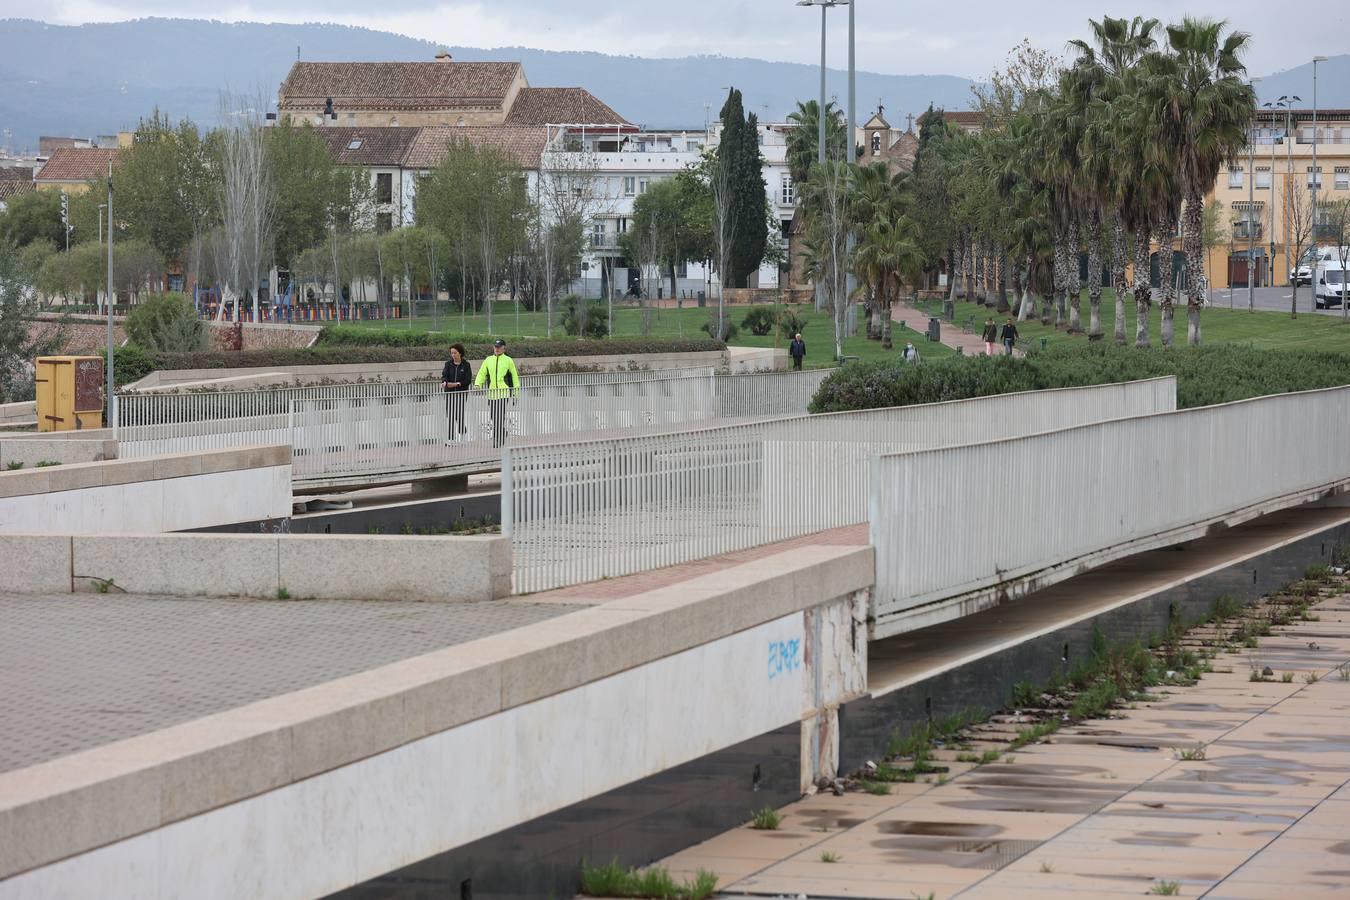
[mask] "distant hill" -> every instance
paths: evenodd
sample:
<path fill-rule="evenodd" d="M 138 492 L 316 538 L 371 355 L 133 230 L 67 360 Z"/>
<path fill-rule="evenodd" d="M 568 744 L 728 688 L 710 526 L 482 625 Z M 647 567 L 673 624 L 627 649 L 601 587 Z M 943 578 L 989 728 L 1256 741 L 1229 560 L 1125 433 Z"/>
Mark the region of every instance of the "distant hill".
<path fill-rule="evenodd" d="M 0 19 L 0 130 L 0 142 L 13 149 L 36 148 L 38 135 L 93 136 L 130 128 L 157 106 L 175 119 L 186 115 L 205 125 L 216 122 L 219 91 L 262 92 L 272 101 L 298 51 L 305 60 L 354 61 L 430 61 L 440 46 L 426 41 L 368 29 L 326 24 L 233 24 L 202 20 L 148 19 L 119 23 L 59 26 L 28 20 Z M 491 49 L 450 47 L 453 57 L 465 60 L 518 60 L 524 64 L 527 77 L 534 86 L 580 86 L 588 89 L 632 121 L 650 127 L 702 129 L 708 109 L 715 118 L 729 84 L 742 89 L 747 110 L 780 121 L 798 100 L 818 96 L 818 66 L 721 57 L 649 59 L 584 52 L 557 52 L 515 47 Z M 950 109 L 967 109 L 971 98 L 969 80 L 945 75 L 889 75 L 857 73 L 858 113 L 864 119 L 880 98 L 892 124 L 903 124 L 905 113 L 919 114 L 931 103 Z M 847 96 L 845 73 L 831 69 L 828 90 L 842 101 Z"/>

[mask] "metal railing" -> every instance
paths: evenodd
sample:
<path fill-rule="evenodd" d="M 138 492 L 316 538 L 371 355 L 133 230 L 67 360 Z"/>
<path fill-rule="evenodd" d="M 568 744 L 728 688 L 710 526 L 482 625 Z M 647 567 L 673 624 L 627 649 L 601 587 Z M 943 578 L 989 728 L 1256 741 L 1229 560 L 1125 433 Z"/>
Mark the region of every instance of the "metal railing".
<path fill-rule="evenodd" d="M 409 381 L 380 381 L 236 391 L 128 392 L 118 393 L 118 426 L 119 454 L 124 458 L 263 444 L 289 443 L 290 437 L 289 415 L 293 401 L 348 401 L 363 398 L 417 397 L 432 398 L 442 394 L 438 379 Z M 716 371 L 707 365 L 667 369 L 522 375 L 525 387 L 566 387 L 690 378 L 710 379 Z"/>
<path fill-rule="evenodd" d="M 1350 465 L 1341 449 L 1350 446 L 1350 386 L 1102 422 L 1029 436 L 883 456 L 873 461 L 870 537 L 878 553 L 873 613 L 878 636 L 886 633 L 886 622 L 928 604 L 1006 585 L 1033 575 L 1040 586 L 1073 574 L 1072 567 L 1103 562 L 1188 538 L 1184 530 L 1228 517 L 1350 477 Z M 1003 473 L 1034 473 L 1030 481 L 1004 479 Z"/>
<path fill-rule="evenodd" d="M 302 399 L 293 401 L 289 417 L 289 439 L 294 451 L 293 475 L 299 481 L 459 467 L 499 460 L 501 447 L 546 438 L 613 433 L 647 432 L 731 417 L 803 412 L 827 371 L 682 377 L 555 386 L 527 385 L 507 399 L 480 389 L 454 394 L 368 396 L 338 399 Z"/>
<path fill-rule="evenodd" d="M 1175 409 L 1175 378 L 1121 384 L 1016 394 L 916 406 L 785 418 L 652 435 L 628 436 L 510 448 L 503 460 L 502 523 L 512 541 L 514 590 L 528 593 L 656 568 L 867 521 L 869 496 L 869 459 L 879 453 L 928 448 L 1025 434 L 1105 419 Z"/>

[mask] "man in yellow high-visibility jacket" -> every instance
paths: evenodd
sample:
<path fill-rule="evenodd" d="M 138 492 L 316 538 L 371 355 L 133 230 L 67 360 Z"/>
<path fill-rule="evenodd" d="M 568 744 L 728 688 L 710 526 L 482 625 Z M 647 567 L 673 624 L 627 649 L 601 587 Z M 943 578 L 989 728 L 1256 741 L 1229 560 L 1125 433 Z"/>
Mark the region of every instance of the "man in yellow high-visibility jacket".
<path fill-rule="evenodd" d="M 478 388 L 485 387 L 493 426 L 493 446 L 498 449 L 504 444 L 506 435 L 505 408 L 507 401 L 519 395 L 520 376 L 513 359 L 506 352 L 506 342 L 498 338 L 494 343 L 494 355 L 485 360 L 480 366 L 473 385 Z"/>

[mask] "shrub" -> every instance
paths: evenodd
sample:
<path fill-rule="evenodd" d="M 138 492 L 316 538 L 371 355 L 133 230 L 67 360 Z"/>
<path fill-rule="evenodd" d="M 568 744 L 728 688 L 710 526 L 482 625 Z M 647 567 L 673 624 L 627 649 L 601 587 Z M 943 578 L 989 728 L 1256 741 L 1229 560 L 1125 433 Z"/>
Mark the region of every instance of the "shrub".
<path fill-rule="evenodd" d="M 491 345 L 493 338 L 487 335 L 415 330 L 411 329 L 379 329 L 349 325 L 330 325 L 322 328 L 315 342 L 315 346 L 408 347 L 435 347 L 444 348 L 453 343 Z"/>
<path fill-rule="evenodd" d="M 117 348 L 114 357 L 114 375 L 116 386 L 120 387 L 139 380 L 158 368 L 156 356 L 138 346 L 129 344 L 123 347 Z M 106 350 L 99 349 L 99 355 L 104 359 L 106 371 Z"/>
<path fill-rule="evenodd" d="M 722 337 L 722 341 L 728 341 L 733 339 L 738 335 L 739 331 L 738 327 L 733 323 L 729 321 L 724 321 L 724 333 Z M 715 333 L 717 326 L 717 318 L 715 312 L 710 318 L 700 329 L 711 337 L 715 337 Z"/>
<path fill-rule="evenodd" d="M 752 307 L 742 320 L 741 327 L 748 329 L 751 333 L 757 336 L 766 336 L 772 332 L 776 320 L 775 307 L 761 306 Z"/>
<path fill-rule="evenodd" d="M 824 381 L 811 405 L 811 412 L 839 411 L 936 402 L 1032 390 L 1112 383 L 1171 375 L 1177 376 L 1178 408 L 1205 406 L 1263 395 L 1337 386 L 1350 380 L 1350 355 L 1316 352 L 1263 350 L 1231 345 L 1198 348 L 1142 350 L 1111 345 L 1087 344 L 1053 349 L 1024 358 L 967 356 L 943 358 L 924 366 L 905 366 L 888 361 L 858 363 L 839 369 Z"/>
<path fill-rule="evenodd" d="M 805 333 L 808 321 L 806 317 L 801 315 L 794 311 L 784 309 L 778 318 L 781 337 L 790 339 L 797 333 Z"/>
<path fill-rule="evenodd" d="M 597 302 L 589 302 L 572 294 L 562 299 L 562 325 L 565 332 L 570 335 L 598 339 L 608 336 L 608 315 L 604 304 Z"/>
<path fill-rule="evenodd" d="M 206 326 L 199 318 L 192 301 L 181 293 L 165 293 L 151 298 L 133 307 L 126 320 L 126 329 L 130 342 L 151 352 L 189 352 L 204 349 L 207 340 Z"/>

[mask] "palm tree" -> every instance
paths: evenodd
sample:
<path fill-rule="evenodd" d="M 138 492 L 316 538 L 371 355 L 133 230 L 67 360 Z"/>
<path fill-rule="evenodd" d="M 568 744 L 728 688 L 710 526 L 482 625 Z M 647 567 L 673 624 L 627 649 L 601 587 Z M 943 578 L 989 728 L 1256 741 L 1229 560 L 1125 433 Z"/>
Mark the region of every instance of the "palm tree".
<path fill-rule="evenodd" d="M 817 163 L 819 156 L 819 102 L 815 100 L 798 101 L 796 109 L 788 114 L 787 120 L 797 126 L 788 131 L 786 155 L 790 175 L 794 182 L 800 184 L 807 180 L 811 168 Z M 841 112 L 836 104 L 832 101 L 826 104 L 826 160 L 838 160 L 843 158 L 847 127 Z"/>
<path fill-rule="evenodd" d="M 1160 57 L 1149 86 L 1152 114 L 1175 155 L 1178 185 L 1184 193 L 1183 247 L 1187 260 L 1188 341 L 1192 346 L 1200 343 L 1200 311 L 1205 299 L 1203 267 L 1203 199 L 1222 167 L 1247 147 L 1247 131 L 1255 115 L 1255 94 L 1244 78 L 1246 69 L 1239 58 L 1251 40 L 1245 32 L 1231 32 L 1224 36 L 1225 23 L 1186 16 L 1181 24 L 1167 27 L 1168 55 Z"/>

